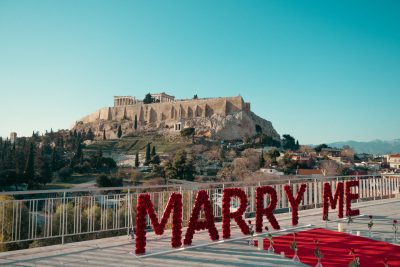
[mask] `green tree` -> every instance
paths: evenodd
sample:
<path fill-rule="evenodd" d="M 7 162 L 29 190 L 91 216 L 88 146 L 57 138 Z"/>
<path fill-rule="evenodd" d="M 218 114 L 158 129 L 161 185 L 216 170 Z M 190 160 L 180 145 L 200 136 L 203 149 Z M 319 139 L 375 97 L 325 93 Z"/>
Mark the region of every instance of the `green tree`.
<path fill-rule="evenodd" d="M 193 98 L 194 99 L 198 99 L 198 95 L 196 93 Z"/>
<path fill-rule="evenodd" d="M 152 164 L 157 165 L 161 163 L 161 161 L 159 155 L 155 155 L 153 156 L 152 156 L 150 161 L 151 163 Z"/>
<path fill-rule="evenodd" d="M 185 128 L 180 131 L 181 135 L 185 137 L 189 137 L 193 135 L 195 132 L 195 128 L 191 127 L 187 127 L 189 128 Z"/>
<path fill-rule="evenodd" d="M 178 179 L 192 181 L 194 180 L 194 176 L 195 170 L 193 162 L 193 158 L 188 156 L 186 152 L 183 150 L 179 150 L 174 157 L 173 162 L 167 162 L 167 163 L 164 169 L 165 175 L 168 179 Z"/>
<path fill-rule="evenodd" d="M 100 187 L 119 187 L 123 185 L 123 183 L 122 178 L 116 177 L 111 177 L 111 178 L 104 174 L 103 174 L 96 176 L 96 184 Z"/>
<path fill-rule="evenodd" d="M 194 143 L 194 140 L 195 128 L 191 127 L 186 128 L 182 129 L 180 133 L 181 133 L 181 136 L 186 137 L 191 137 L 192 139 L 192 143 Z"/>
<path fill-rule="evenodd" d="M 50 164 L 46 157 L 42 156 L 38 158 L 38 173 L 37 182 L 42 184 L 44 185 L 51 182 L 52 180 L 52 173 Z"/>
<path fill-rule="evenodd" d="M 320 153 L 321 152 L 323 148 L 331 148 L 327 145 L 325 144 L 321 144 L 317 146 L 313 149 L 318 153 Z"/>
<path fill-rule="evenodd" d="M 61 161 L 60 157 L 56 148 L 54 147 L 52 151 L 51 158 L 51 167 L 52 171 L 58 171 L 61 166 Z"/>
<path fill-rule="evenodd" d="M 134 122 L 134 130 L 137 130 L 138 123 L 137 119 L 137 115 L 135 113 Z"/>
<path fill-rule="evenodd" d="M 133 185 L 136 186 L 140 184 L 140 180 L 142 179 L 142 173 L 141 173 L 138 171 L 135 170 L 131 172 L 130 176 L 130 180 Z"/>
<path fill-rule="evenodd" d="M 96 177 L 96 184 L 100 187 L 111 187 L 112 185 L 110 178 L 106 175 L 105 174 L 101 174 Z"/>
<path fill-rule="evenodd" d="M 91 140 L 91 142 L 94 138 L 94 134 L 91 129 L 90 127 L 86 135 L 86 140 Z"/>
<path fill-rule="evenodd" d="M 116 168 L 117 166 L 115 160 L 109 157 L 103 157 L 99 159 L 100 161 L 100 168 L 99 170 L 106 172 L 110 172 Z"/>
<path fill-rule="evenodd" d="M 184 180 L 193 181 L 195 177 L 194 175 L 195 173 L 195 167 L 194 165 L 192 156 L 187 156 L 184 167 L 183 178 Z"/>
<path fill-rule="evenodd" d="M 143 98 L 143 103 L 146 104 L 150 104 L 155 102 L 153 97 L 152 97 L 150 93 L 148 93 L 147 95 L 146 93 L 144 100 Z"/>
<path fill-rule="evenodd" d="M 259 164 L 260 168 L 263 168 L 264 167 L 266 162 L 264 157 L 264 153 L 262 149 L 260 156 Z"/>
<path fill-rule="evenodd" d="M 14 180 L 16 176 L 16 174 L 15 170 L 0 170 L 0 188 L 4 190 L 5 189 L 9 187 L 14 184 Z"/>
<path fill-rule="evenodd" d="M 18 212 L 21 227 L 19 228 L 18 237 L 23 240 L 29 238 L 28 233 L 29 229 L 28 229 L 27 225 L 29 225 L 29 214 L 28 210 L 23 201 L 18 201 L 16 206 L 13 198 L 9 196 L 0 196 L 0 203 L 2 203 L 2 207 L 0 210 L 0 218 L 4 218 L 0 222 L 0 229 L 2 229 L 0 236 L 0 241 L 2 242 L 0 245 L 0 252 L 22 249 L 28 248 L 29 242 L 18 242 L 4 243 L 8 241 L 12 241 L 15 237 L 16 233 L 15 222 L 13 225 L 13 221 L 16 217 L 15 213 Z"/>
<path fill-rule="evenodd" d="M 72 172 L 72 168 L 68 167 L 64 167 L 60 169 L 59 168 L 58 175 L 60 177 L 61 181 L 64 181 L 71 176 L 73 171 Z"/>
<path fill-rule="evenodd" d="M 103 140 L 106 140 L 106 132 L 104 128 L 103 131 Z"/>
<path fill-rule="evenodd" d="M 35 147 L 33 143 L 34 142 L 31 142 L 27 160 L 26 161 L 24 172 L 24 176 L 25 176 L 28 183 L 28 189 L 31 189 L 33 186 L 35 182 L 35 168 L 34 164 L 35 158 Z"/>
<path fill-rule="evenodd" d="M 122 130 L 121 125 L 119 125 L 117 131 L 117 137 L 120 138 L 121 138 L 122 134 Z"/>
<path fill-rule="evenodd" d="M 139 159 L 139 154 L 140 153 L 136 152 L 135 159 L 135 167 L 138 168 L 140 164 Z"/>
<path fill-rule="evenodd" d="M 102 225 L 104 228 L 106 225 L 109 230 L 113 227 L 113 214 L 113 210 L 109 208 L 105 210 L 102 210 L 103 208 L 97 205 L 93 206 L 90 206 L 84 209 L 82 213 L 82 229 L 84 229 L 84 231 L 97 231 L 102 230 Z M 126 209 L 124 209 L 124 212 L 126 212 Z M 93 222 L 91 223 L 87 223 L 91 221 Z M 94 239 L 97 236 L 93 236 Z"/>
<path fill-rule="evenodd" d="M 224 148 L 221 146 L 219 150 L 219 157 L 220 161 L 224 161 L 226 157 L 225 153 L 226 155 Z"/>
<path fill-rule="evenodd" d="M 147 143 L 146 148 L 145 161 L 144 165 L 148 166 L 150 162 L 151 158 L 151 152 L 150 143 Z"/>
<path fill-rule="evenodd" d="M 74 156 L 74 163 L 77 163 L 82 164 L 83 162 L 83 156 L 82 145 L 80 142 L 77 146 L 77 149 Z"/>
<path fill-rule="evenodd" d="M 112 177 L 110 178 L 111 184 L 111 186 L 114 187 L 119 187 L 123 186 L 123 179 L 119 177 Z"/>
<path fill-rule="evenodd" d="M 153 164 L 152 167 L 152 169 L 151 174 L 155 177 L 163 177 L 165 176 L 164 172 L 164 168 L 161 166 L 157 164 Z"/>
<path fill-rule="evenodd" d="M 153 146 L 151 152 L 151 156 L 156 156 L 156 150 L 155 146 Z"/>
<path fill-rule="evenodd" d="M 165 164 L 164 168 L 164 172 L 165 184 L 167 184 L 167 181 L 171 179 L 176 179 L 177 175 L 177 173 L 171 161 L 169 161 Z"/>
<path fill-rule="evenodd" d="M 282 145 L 285 150 L 290 150 L 294 151 L 298 149 L 298 146 L 296 145 L 295 138 L 288 134 L 284 134 L 283 137 L 282 141 Z"/>
<path fill-rule="evenodd" d="M 279 151 L 277 149 L 273 149 L 267 152 L 268 157 L 271 159 L 271 164 L 276 164 L 277 162 L 277 160 L 276 160 L 280 155 Z"/>

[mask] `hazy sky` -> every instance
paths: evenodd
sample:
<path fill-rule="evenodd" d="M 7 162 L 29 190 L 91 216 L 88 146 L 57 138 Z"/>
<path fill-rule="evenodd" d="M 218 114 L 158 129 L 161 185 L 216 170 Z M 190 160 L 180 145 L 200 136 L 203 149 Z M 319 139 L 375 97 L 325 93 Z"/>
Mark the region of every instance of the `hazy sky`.
<path fill-rule="evenodd" d="M 110 1 L 89 0 L 39 1 L 0 0 L 0 136 L 8 136 L 12 130 L 21 135 L 30 135 L 33 130 L 68 128 L 81 117 L 102 107 L 113 105 L 113 95 L 133 95 L 143 98 L 145 93 L 165 91 L 179 98 L 187 98 L 197 94 L 201 97 L 229 96 L 242 95 L 255 113 L 271 121 L 280 134 L 288 133 L 299 139 L 300 143 L 318 143 L 352 139 L 361 140 L 400 138 L 400 1 L 231 1 L 148 0 Z"/>

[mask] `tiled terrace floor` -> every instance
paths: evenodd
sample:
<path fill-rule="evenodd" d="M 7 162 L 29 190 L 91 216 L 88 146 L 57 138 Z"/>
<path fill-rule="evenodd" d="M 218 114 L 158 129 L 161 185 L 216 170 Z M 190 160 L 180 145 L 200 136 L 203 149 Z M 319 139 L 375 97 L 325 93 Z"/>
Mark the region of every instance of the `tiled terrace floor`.
<path fill-rule="evenodd" d="M 222 242 L 210 242 L 207 231 L 198 232 L 194 237 L 192 247 L 179 250 L 171 251 L 170 242 L 170 236 L 168 232 L 165 237 L 154 237 L 153 233 L 148 233 L 147 252 L 146 257 L 137 257 L 129 252 L 134 251 L 134 243 L 130 243 L 126 236 L 122 237 L 108 238 L 82 242 L 16 251 L 0 253 L 0 265 L 7 266 L 128 266 L 243 266 L 305 266 L 301 264 L 294 264 L 289 260 L 276 255 L 270 255 L 253 247 L 248 246 L 246 238 L 236 228 L 232 228 L 232 239 Z M 354 223 L 348 225 L 344 219 L 345 230 L 361 231 L 361 235 L 366 236 L 367 232 L 368 215 L 374 215 L 374 238 L 380 239 L 384 238 L 391 243 L 393 235 L 391 220 L 400 218 L 400 199 L 375 201 L 353 204 L 353 207 L 359 207 L 363 216 L 354 219 Z M 315 227 L 324 227 L 325 223 L 321 219 L 321 209 L 300 211 L 299 226 L 307 228 L 307 224 L 311 224 Z M 291 213 L 277 215 L 282 228 L 290 228 Z M 337 229 L 337 221 L 331 221 L 327 226 L 331 229 Z M 330 219 L 336 218 L 336 210 L 330 214 Z M 221 234 L 221 227 L 218 223 L 217 228 Z M 165 251 L 169 253 L 156 254 Z"/>

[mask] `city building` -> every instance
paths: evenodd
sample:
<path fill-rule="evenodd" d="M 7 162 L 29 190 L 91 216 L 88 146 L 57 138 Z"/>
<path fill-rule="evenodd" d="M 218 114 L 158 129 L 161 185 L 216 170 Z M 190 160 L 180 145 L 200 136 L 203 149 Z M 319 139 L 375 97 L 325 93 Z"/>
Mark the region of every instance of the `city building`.
<path fill-rule="evenodd" d="M 17 137 L 17 133 L 15 132 L 11 132 L 10 135 L 10 139 L 11 143 L 14 143 L 16 141 Z"/>
<path fill-rule="evenodd" d="M 341 151 L 340 149 L 330 148 L 322 148 L 322 151 L 321 149 L 320 155 L 324 156 L 333 157 L 340 157 L 341 155 Z"/>
<path fill-rule="evenodd" d="M 386 157 L 387 163 L 391 169 L 400 169 L 400 154 L 388 154 L 390 155 L 386 155 Z"/>

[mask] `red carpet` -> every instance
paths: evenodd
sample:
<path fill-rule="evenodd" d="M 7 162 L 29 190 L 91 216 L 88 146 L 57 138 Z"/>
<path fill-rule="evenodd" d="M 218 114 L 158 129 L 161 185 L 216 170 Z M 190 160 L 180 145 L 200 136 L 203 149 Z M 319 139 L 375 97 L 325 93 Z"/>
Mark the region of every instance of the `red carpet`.
<path fill-rule="evenodd" d="M 314 255 L 314 247 L 315 249 L 314 239 L 319 241 L 320 250 L 324 256 L 322 260 L 323 267 L 333 267 L 335 266 L 346 267 L 353 257 L 348 254 L 353 247 L 360 258 L 360 266 L 365 267 L 376 267 L 383 266 L 384 257 L 388 258 L 390 267 L 400 266 L 400 246 L 393 245 L 385 242 L 372 240 L 367 238 L 357 236 L 319 228 L 306 231 L 298 232 L 296 238 L 298 246 L 298 254 L 302 263 L 312 266 L 317 265 L 317 260 Z M 286 257 L 293 258 L 294 252 L 290 248 L 290 244 L 293 240 L 293 235 L 289 234 L 284 236 L 274 237 L 274 243 L 275 253 L 279 255 L 281 251 L 284 251 Z M 268 249 L 269 245 L 269 240 L 264 238 L 264 249 Z"/>

